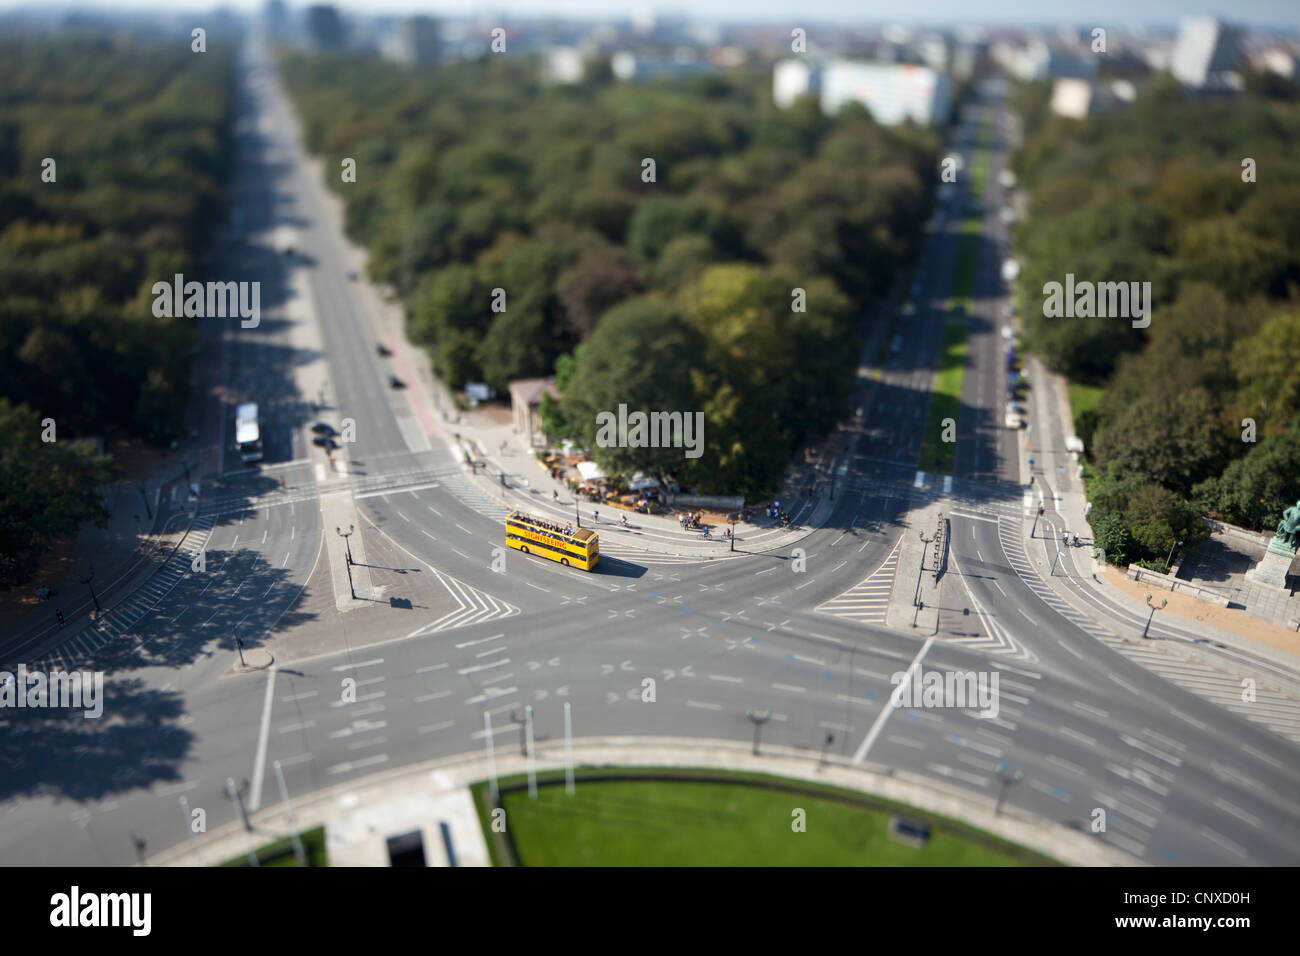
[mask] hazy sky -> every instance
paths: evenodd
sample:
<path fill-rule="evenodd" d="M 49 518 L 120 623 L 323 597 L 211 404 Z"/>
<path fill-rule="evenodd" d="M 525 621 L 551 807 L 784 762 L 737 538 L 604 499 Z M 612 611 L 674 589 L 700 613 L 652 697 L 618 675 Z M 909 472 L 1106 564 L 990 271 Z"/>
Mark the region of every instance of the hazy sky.
<path fill-rule="evenodd" d="M 873 22 L 1016 23 L 1071 23 L 1083 25 L 1174 23 L 1185 14 L 1219 13 L 1236 22 L 1263 25 L 1300 26 L 1300 4 L 1293 0 L 1236 0 L 1216 6 L 1202 5 L 1203 0 L 945 0 L 910 0 L 906 3 L 886 3 L 875 0 L 693 0 L 689 3 L 604 0 L 495 0 L 485 3 L 461 0 L 434 3 L 427 0 L 340 0 L 337 5 L 351 11 L 448 14 L 491 13 L 550 14 L 568 16 L 625 16 L 639 9 L 687 10 L 694 19 L 836 20 Z M 264 0 L 80 0 L 72 4 L 46 0 L 0 0 L 0 9 L 53 6 L 110 9 L 210 10 L 220 5 L 246 10 L 259 9 Z M 307 2 L 293 2 L 289 5 L 300 10 Z"/>

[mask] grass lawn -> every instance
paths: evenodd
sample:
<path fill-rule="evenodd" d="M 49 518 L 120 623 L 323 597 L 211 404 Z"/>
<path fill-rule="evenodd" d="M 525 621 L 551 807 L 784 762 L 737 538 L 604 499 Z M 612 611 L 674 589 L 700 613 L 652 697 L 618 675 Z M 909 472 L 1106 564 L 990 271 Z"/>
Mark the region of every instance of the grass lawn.
<path fill-rule="evenodd" d="M 1091 409 L 1104 393 L 1104 388 L 1069 382 L 1068 391 L 1072 414 L 1076 427 L 1080 416 Z"/>
<path fill-rule="evenodd" d="M 954 266 L 952 287 L 945 307 L 950 311 L 959 305 L 969 313 L 974 273 L 974 262 L 980 235 L 981 221 L 978 215 L 968 215 L 963 220 Z"/>
<path fill-rule="evenodd" d="M 971 162 L 970 189 L 971 196 L 978 201 L 982 200 L 988 169 L 988 154 L 987 145 L 989 141 L 991 130 L 990 124 L 987 120 L 981 124 L 976 146 Z"/>
<path fill-rule="evenodd" d="M 1039 864 L 1051 862 L 949 821 L 928 818 L 922 812 L 904 811 L 908 819 L 929 822 L 932 835 L 922 848 L 893 839 L 888 832 L 893 811 L 884 805 L 872 806 L 839 791 L 806 785 L 824 795 L 784 791 L 738 777 L 738 783 L 659 779 L 579 781 L 574 797 L 567 797 L 562 784 L 539 787 L 538 800 L 529 800 L 526 788 L 502 791 L 507 827 L 520 863 L 532 866 L 593 865 L 735 866 L 864 865 L 994 866 Z M 794 809 L 805 810 L 806 832 L 793 832 Z"/>
<path fill-rule="evenodd" d="M 298 865 L 293 852 L 292 839 L 287 837 L 258 848 L 256 854 L 260 866 L 291 867 Z M 325 830 L 323 826 L 299 834 L 308 860 L 308 865 L 314 867 L 323 867 L 328 865 L 325 844 Z M 250 865 L 246 854 L 221 863 L 222 867 L 246 867 Z"/>
<path fill-rule="evenodd" d="M 942 442 L 943 423 L 946 418 L 952 418 L 956 422 L 959 418 L 966 352 L 966 327 L 962 321 L 949 321 L 944 327 L 942 345 L 934 378 L 918 469 L 929 472 L 951 473 L 956 442 Z"/>

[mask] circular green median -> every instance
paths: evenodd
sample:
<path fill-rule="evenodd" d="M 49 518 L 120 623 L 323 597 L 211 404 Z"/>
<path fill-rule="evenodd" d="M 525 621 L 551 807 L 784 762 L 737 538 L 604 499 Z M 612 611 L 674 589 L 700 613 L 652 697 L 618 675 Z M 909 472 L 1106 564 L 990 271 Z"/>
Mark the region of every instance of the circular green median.
<path fill-rule="evenodd" d="M 852 791 L 763 776 L 703 771 L 601 770 L 578 775 L 575 795 L 567 796 L 562 775 L 539 778 L 537 799 L 530 799 L 524 778 L 502 780 L 498 812 L 491 804 L 486 782 L 474 786 L 474 796 L 495 865 L 558 866 L 985 866 L 1052 865 L 1054 861 L 957 822 Z"/>

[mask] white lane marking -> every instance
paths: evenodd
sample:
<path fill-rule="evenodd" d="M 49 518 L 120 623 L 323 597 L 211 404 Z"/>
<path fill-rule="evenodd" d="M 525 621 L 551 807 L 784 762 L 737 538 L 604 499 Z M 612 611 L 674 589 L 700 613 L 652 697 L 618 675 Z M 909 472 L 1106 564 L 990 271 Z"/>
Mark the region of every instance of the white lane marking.
<path fill-rule="evenodd" d="M 1186 714 L 1174 708 L 1170 708 L 1169 713 L 1173 716 L 1186 722 L 1196 727 L 1201 730 L 1207 730 L 1207 724 Z"/>
<path fill-rule="evenodd" d="M 414 698 L 417 703 L 424 703 L 443 698 L 450 695 L 453 691 L 451 690 L 444 690 Z"/>
<path fill-rule="evenodd" d="M 417 669 L 416 673 L 421 674 L 435 671 L 447 668 L 450 665 L 447 663 L 443 663 L 441 664 L 428 666 Z"/>
<path fill-rule="evenodd" d="M 807 693 L 806 688 L 798 686 L 778 683 L 773 683 L 772 688 L 793 693 Z"/>
<path fill-rule="evenodd" d="M 1214 805 L 1218 808 L 1242 820 L 1255 828 L 1260 828 L 1261 824 L 1261 819 L 1221 798 L 1215 798 Z"/>
<path fill-rule="evenodd" d="M 1204 827 L 1199 831 L 1202 835 L 1238 856 L 1245 857 L 1246 853 L 1243 848 L 1214 831 Z"/>
<path fill-rule="evenodd" d="M 743 678 L 724 675 L 709 674 L 708 679 L 722 682 L 737 683 L 743 683 Z"/>
<path fill-rule="evenodd" d="M 429 537 L 433 540 L 437 540 L 436 536 L 433 535 L 425 529 L 421 529 L 424 534 Z"/>
<path fill-rule="evenodd" d="M 1089 747 L 1094 747 L 1097 742 L 1094 738 L 1061 725 L 1057 730 L 1061 735 L 1069 737 L 1078 741 Z"/>
<path fill-rule="evenodd" d="M 505 636 L 503 633 L 488 637 L 459 643 L 453 646 L 457 649 L 462 649 L 484 643 L 499 639 Z M 447 665 L 438 665 L 442 667 Z"/>
<path fill-rule="evenodd" d="M 455 726 L 455 721 L 445 721 L 443 722 L 418 728 L 417 733 L 422 734 L 435 732 Z"/>
<path fill-rule="evenodd" d="M 326 769 L 327 774 L 332 774 L 344 773 L 352 770 L 359 769 L 381 763 L 387 762 L 389 758 L 387 754 L 381 754 L 353 762 L 347 762 L 332 766 Z"/>
<path fill-rule="evenodd" d="M 1017 610 L 1021 615 L 1033 625 L 1036 626 L 1036 621 L 1031 617 L 1022 609 L 1018 607 Z"/>
<path fill-rule="evenodd" d="M 437 510 L 430 505 L 426 507 L 437 516 L 442 517 L 442 513 Z"/>
<path fill-rule="evenodd" d="M 1107 675 L 1108 678 L 1132 694 L 1139 695 L 1140 691 L 1133 685 L 1113 675 Z"/>
<path fill-rule="evenodd" d="M 508 651 L 508 648 L 504 646 L 493 648 L 475 654 L 475 659 L 489 656 L 500 653 L 504 653 Z"/>
<path fill-rule="evenodd" d="M 458 528 L 468 535 L 472 535 L 471 531 L 463 526 L 457 523 L 456 526 Z"/>
<path fill-rule="evenodd" d="M 854 756 L 853 763 L 860 763 L 864 760 L 872 745 L 882 730 L 891 713 L 897 710 L 903 696 L 918 670 L 922 660 L 932 645 L 934 638 L 930 636 L 925 642 L 909 667 L 904 678 L 896 687 L 889 700 L 882 707 L 881 711 Z"/>
<path fill-rule="evenodd" d="M 384 659 L 380 658 L 352 664 L 346 664 L 333 667 L 332 670 L 336 672 L 340 672 L 384 663 Z"/>
<path fill-rule="evenodd" d="M 689 700 L 686 703 L 688 706 L 715 711 L 719 711 L 722 709 L 720 704 L 693 701 Z"/>
<path fill-rule="evenodd" d="M 1074 656 L 1078 659 L 1082 659 L 1082 653 L 1073 648 L 1063 640 L 1058 639 L 1058 644 L 1065 650 Z"/>
<path fill-rule="evenodd" d="M 319 691 L 313 690 L 289 696 L 281 699 L 284 703 L 291 703 L 319 695 Z"/>
<path fill-rule="evenodd" d="M 1242 744 L 1242 749 L 1253 756 L 1270 764 L 1279 769 L 1283 768 L 1283 763 L 1270 756 L 1265 754 L 1250 746 Z"/>
<path fill-rule="evenodd" d="M 504 658 L 500 660 L 485 664 L 472 666 L 467 668 L 458 669 L 458 673 L 462 676 L 487 670 L 506 665 L 511 662 L 509 658 Z"/>
<path fill-rule="evenodd" d="M 1092 706 L 1080 701 L 1074 700 L 1074 706 L 1101 719 L 1105 719 L 1109 716 L 1108 712 Z"/>
<path fill-rule="evenodd" d="M 261 795 L 269 734 L 271 714 L 273 706 L 273 695 L 277 668 L 273 665 L 269 671 L 264 700 L 263 712 L 254 766 L 249 808 L 256 811 L 261 806 Z"/>

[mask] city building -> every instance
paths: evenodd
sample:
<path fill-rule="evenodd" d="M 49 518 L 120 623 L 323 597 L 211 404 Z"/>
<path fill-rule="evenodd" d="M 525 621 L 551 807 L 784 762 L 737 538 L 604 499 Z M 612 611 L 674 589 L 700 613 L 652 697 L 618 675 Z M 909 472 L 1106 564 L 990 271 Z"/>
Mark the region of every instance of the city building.
<path fill-rule="evenodd" d="M 803 59 L 778 60 L 773 69 L 773 97 L 775 105 L 780 108 L 788 108 L 801 96 L 819 96 L 821 88 L 821 64 Z"/>
<path fill-rule="evenodd" d="M 1092 115 L 1113 111 L 1133 102 L 1136 97 L 1136 86 L 1128 80 L 1089 80 L 1074 78 L 1060 78 L 1054 81 L 1049 109 L 1056 115 L 1080 120 Z"/>
<path fill-rule="evenodd" d="M 1063 77 L 1088 78 L 1095 74 L 1097 67 L 1097 57 L 1090 53 L 1051 44 L 1035 37 L 1022 44 L 1004 41 L 994 44 L 990 50 L 990 57 L 1010 75 L 1024 82 L 1032 82 Z"/>
<path fill-rule="evenodd" d="M 1191 17 L 1182 20 L 1170 59 L 1170 71 L 1179 82 L 1190 89 L 1211 91 L 1241 89 L 1242 81 L 1239 71 L 1242 61 L 1240 33 L 1235 29 L 1212 17 Z"/>
<path fill-rule="evenodd" d="M 575 84 L 581 82 L 585 74 L 585 61 L 582 51 L 573 46 L 555 46 L 545 50 L 542 68 L 542 77 L 544 81 L 557 84 Z"/>
<path fill-rule="evenodd" d="M 616 78 L 626 81 L 641 81 L 658 77 L 673 77 L 677 78 L 704 73 L 713 72 L 716 68 L 714 63 L 694 48 L 683 46 L 675 49 L 671 56 L 658 56 L 622 51 L 615 53 L 610 60 L 611 71 Z"/>
<path fill-rule="evenodd" d="M 437 64 L 441 58 L 441 30 L 439 20 L 426 16 L 413 16 L 404 19 L 398 24 L 395 49 L 397 60 L 411 66 L 427 66 Z"/>
<path fill-rule="evenodd" d="M 908 64 L 883 64 L 843 60 L 836 60 L 829 63 L 821 77 L 821 102 L 824 113 L 833 114 L 849 102 L 857 102 L 866 107 L 876 121 L 883 125 L 895 125 L 908 121 L 924 125 L 942 121 L 947 117 L 951 105 L 952 85 L 948 77 L 928 66 Z"/>
<path fill-rule="evenodd" d="M 308 7 L 305 14 L 307 39 L 312 48 L 319 52 L 339 51 L 346 46 L 347 36 L 345 27 L 336 7 L 322 4 Z"/>

